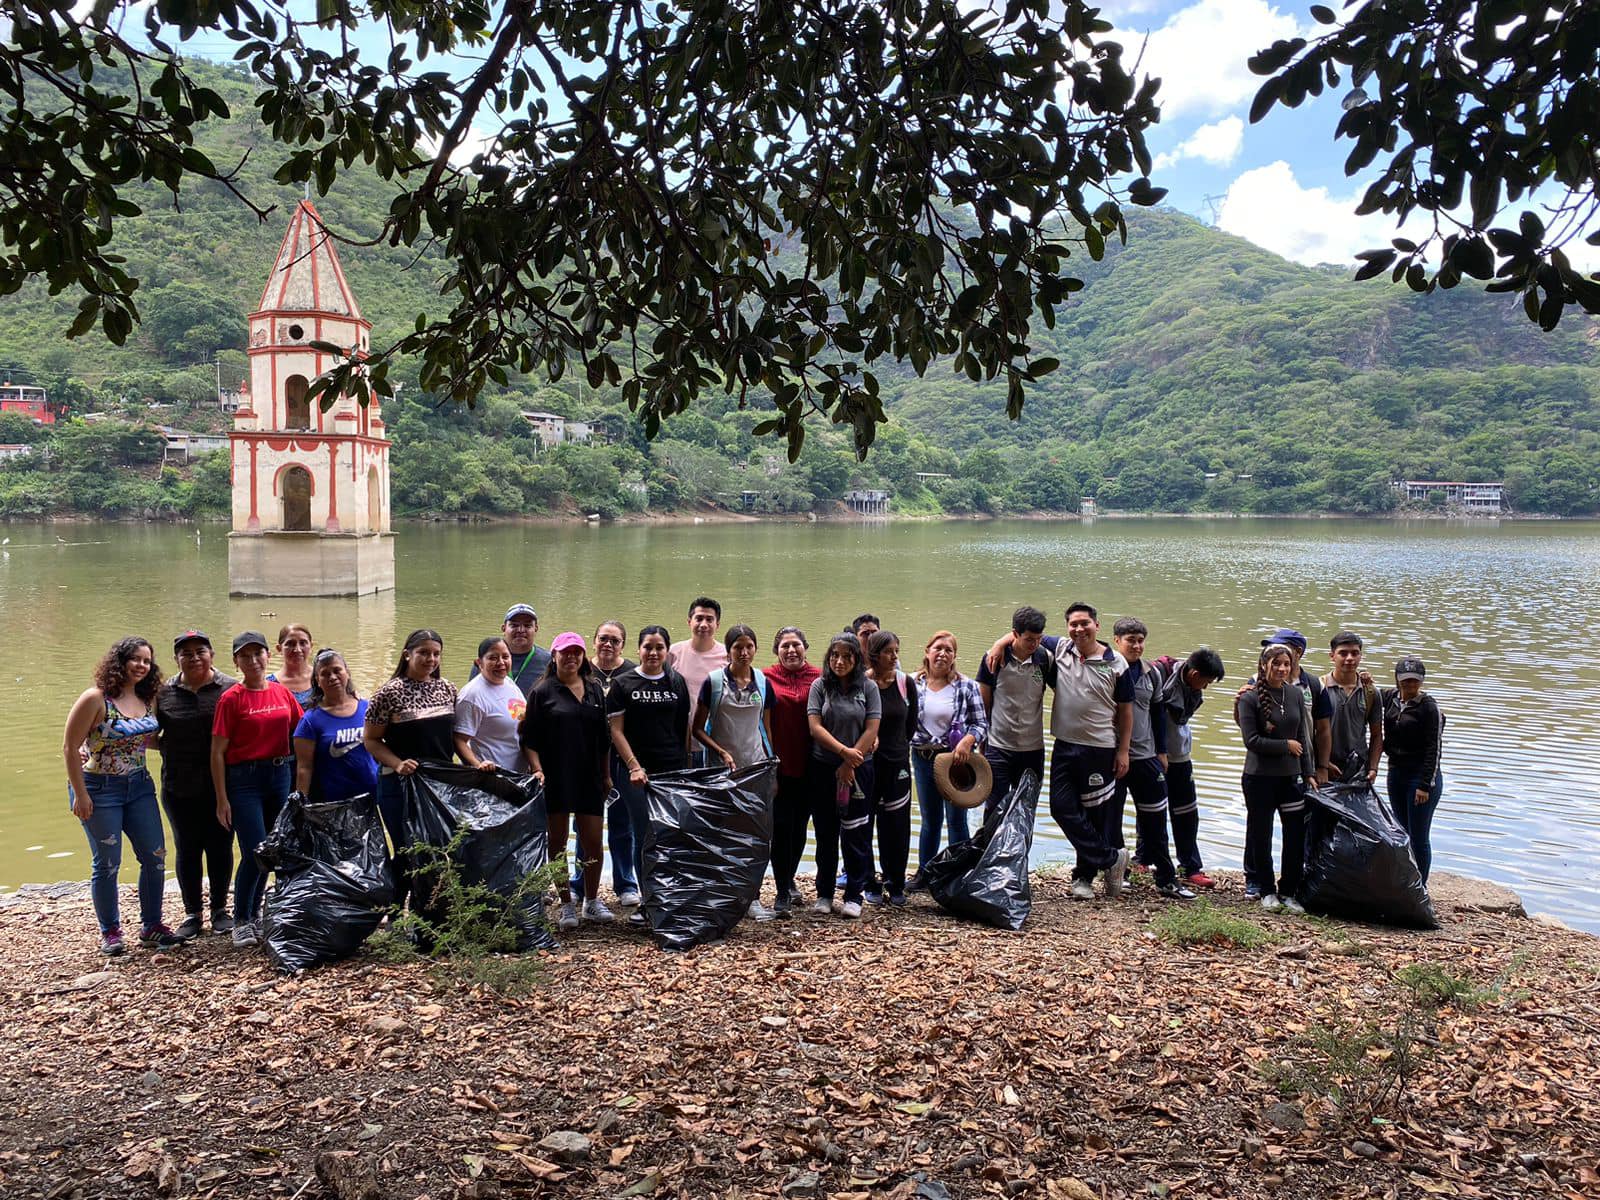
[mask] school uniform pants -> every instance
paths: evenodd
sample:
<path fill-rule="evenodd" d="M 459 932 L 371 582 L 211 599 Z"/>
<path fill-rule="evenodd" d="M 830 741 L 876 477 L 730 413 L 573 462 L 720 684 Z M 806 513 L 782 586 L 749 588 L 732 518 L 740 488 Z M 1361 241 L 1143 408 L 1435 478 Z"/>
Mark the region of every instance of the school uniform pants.
<path fill-rule="evenodd" d="M 1264 895 L 1296 896 L 1302 887 L 1305 844 L 1305 797 L 1297 777 L 1243 774 L 1241 781 L 1247 816 L 1244 865 L 1247 883 L 1255 886 Z M 1274 878 L 1272 851 L 1274 815 L 1281 821 L 1283 845 L 1281 877 Z"/>
<path fill-rule="evenodd" d="M 1073 880 L 1092 880 L 1098 872 L 1112 866 L 1118 860 L 1118 848 L 1109 845 L 1105 839 L 1101 809 L 1115 793 L 1113 748 L 1089 746 L 1057 740 L 1054 744 L 1051 760 L 1051 815 L 1074 847 L 1076 857 Z"/>
<path fill-rule="evenodd" d="M 870 808 L 876 820 L 876 833 L 883 890 L 893 896 L 904 895 L 910 842 L 912 777 L 909 760 L 891 763 L 874 758 L 872 801 Z"/>
<path fill-rule="evenodd" d="M 993 782 L 991 792 L 985 803 L 984 814 L 986 820 L 997 803 L 1010 793 L 1024 773 L 1031 771 L 1042 780 L 1044 776 L 1045 762 L 1045 751 L 1042 747 L 1036 750 L 1018 751 L 999 749 L 986 744 L 983 749 L 983 754 L 991 769 Z"/>
<path fill-rule="evenodd" d="M 1204 869 L 1198 845 L 1199 822 L 1197 793 L 1194 784 L 1193 765 L 1192 761 L 1170 762 L 1165 773 L 1168 796 L 1168 808 L 1178 873 L 1186 878 Z M 1148 863 L 1143 851 L 1142 835 L 1135 854 L 1138 861 Z"/>
<path fill-rule="evenodd" d="M 867 881 L 872 869 L 871 838 L 869 827 L 874 773 L 872 760 L 867 758 L 857 770 L 844 807 L 838 804 L 836 766 L 811 758 L 807 764 L 806 782 L 811 804 L 811 817 L 816 830 L 816 882 L 818 899 L 833 899 L 842 845 L 846 880 L 844 900 L 862 902 Z"/>
<path fill-rule="evenodd" d="M 1116 784 L 1113 800 L 1103 807 L 1107 810 L 1107 842 L 1119 848 L 1123 847 L 1123 819 L 1127 797 L 1131 794 L 1134 801 L 1139 861 L 1150 866 L 1156 883 L 1162 885 L 1174 882 L 1175 872 L 1169 853 L 1166 830 L 1168 806 L 1167 782 L 1158 760 L 1153 757 L 1130 761 L 1128 773 Z"/>

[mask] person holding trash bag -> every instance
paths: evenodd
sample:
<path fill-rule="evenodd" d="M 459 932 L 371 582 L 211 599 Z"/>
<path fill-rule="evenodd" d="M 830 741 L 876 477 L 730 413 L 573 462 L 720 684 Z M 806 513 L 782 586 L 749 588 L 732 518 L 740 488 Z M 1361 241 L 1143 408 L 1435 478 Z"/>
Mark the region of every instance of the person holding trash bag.
<path fill-rule="evenodd" d="M 575 632 L 563 632 L 552 641 L 552 662 L 545 677 L 531 690 L 518 735 L 532 774 L 544 786 L 550 848 L 558 851 L 567 844 L 569 816 L 575 824 L 583 876 L 583 918 L 591 921 L 610 922 L 615 916 L 598 894 L 601 869 L 603 822 L 607 793 L 611 790 L 606 694 L 590 670 L 584 638 Z M 563 878 L 558 927 L 566 931 L 578 927 L 578 917 L 568 883 Z"/>
<path fill-rule="evenodd" d="M 1422 880 L 1426 886 L 1431 866 L 1431 825 L 1444 785 L 1441 769 L 1445 717 L 1432 695 L 1423 690 L 1427 667 L 1419 657 L 1403 657 L 1395 666 L 1396 688 L 1383 690 L 1384 748 L 1388 755 L 1387 792 L 1391 811 L 1410 838 L 1413 856 Z"/>
<path fill-rule="evenodd" d="M 773 759 L 771 716 L 774 703 L 773 691 L 760 671 L 753 667 L 757 636 L 748 625 L 736 624 L 725 633 L 724 643 L 728 658 L 727 665 L 712 671 L 699 690 L 692 728 L 694 739 L 706 749 L 707 765 L 720 765 L 730 772 Z M 759 921 L 769 921 L 776 915 L 757 898 L 751 900 L 747 915 Z"/>
<path fill-rule="evenodd" d="M 95 667 L 92 687 L 80 694 L 68 714 L 63 737 L 63 754 L 72 813 L 80 820 L 91 849 L 91 896 L 100 932 L 102 953 L 109 956 L 124 953 L 117 889 L 124 834 L 138 858 L 142 945 L 161 949 L 178 944 L 179 938 L 162 922 L 166 849 L 154 784 L 146 768 L 145 749 L 158 730 L 155 710 L 162 677 L 149 641 L 132 636 L 116 642 Z"/>
<path fill-rule="evenodd" d="M 338 650 L 324 649 L 315 655 L 309 703 L 293 733 L 296 760 L 295 791 L 313 802 L 343 803 L 362 795 L 375 795 L 379 767 L 363 744 L 368 703 L 356 694 L 345 660 Z"/>
<path fill-rule="evenodd" d="M 1247 813 L 1245 860 L 1247 884 L 1260 891 L 1262 908 L 1305 912 L 1297 896 L 1303 877 L 1306 807 L 1305 789 L 1316 779 L 1312 749 L 1313 729 L 1300 687 L 1290 681 L 1296 668 L 1292 649 L 1274 642 L 1262 650 L 1253 687 L 1238 700 L 1237 716 L 1247 753 L 1241 782 Z M 1278 814 L 1283 830 L 1282 876 L 1275 878 L 1272 861 L 1273 814 Z"/>
<path fill-rule="evenodd" d="M 504 636 L 491 635 L 480 642 L 475 663 L 477 673 L 460 692 L 454 715 L 454 745 L 457 756 L 463 764 L 479 769 L 521 771 L 524 753 L 519 741 L 519 727 L 528 701 L 520 686 L 510 681 L 512 655 Z"/>
<path fill-rule="evenodd" d="M 806 706 L 812 743 L 805 781 L 817 834 L 816 871 L 817 899 L 812 910 L 822 915 L 832 911 L 842 842 L 847 884 L 839 914 L 848 919 L 859 919 L 872 861 L 868 816 L 873 786 L 871 751 L 877 740 L 882 710 L 878 686 L 866 678 L 859 640 L 851 633 L 840 633 L 829 641 L 823 674 L 811 686 Z"/>
<path fill-rule="evenodd" d="M 266 838 L 291 790 L 294 755 L 292 738 L 303 711 L 288 686 L 265 677 L 270 646 L 258 631 L 244 631 L 233 640 L 233 659 L 241 680 L 219 698 L 213 722 L 211 763 L 218 821 L 236 833 L 241 858 L 234 882 L 234 928 L 231 935 L 234 947 L 251 947 L 258 943 L 258 916 L 267 881 L 254 852 Z"/>
<path fill-rule="evenodd" d="M 605 699 L 612 743 L 628 776 L 616 783 L 627 807 L 634 834 L 634 877 L 643 884 L 640 868 L 643 845 L 649 824 L 646 788 L 650 775 L 685 769 L 688 765 L 687 739 L 692 704 L 685 679 L 666 662 L 671 636 L 662 625 L 648 625 L 638 633 L 638 666 L 618 676 Z M 635 911 L 629 918 L 630 924 L 647 924 L 642 912 Z"/>
<path fill-rule="evenodd" d="M 892 631 L 880 630 L 869 636 L 870 676 L 879 689 L 881 715 L 877 747 L 873 754 L 873 777 L 872 806 L 876 814 L 879 865 L 882 873 L 882 892 L 876 892 L 869 888 L 864 898 L 871 903 L 887 902 L 897 907 L 906 904 L 906 870 L 909 854 L 912 778 L 911 771 L 911 739 L 917 726 L 917 690 L 898 666 L 899 639 Z"/>
<path fill-rule="evenodd" d="M 920 868 L 938 853 L 942 828 L 949 828 L 948 842 L 955 845 L 970 838 L 966 810 L 946 800 L 934 777 L 934 760 L 942 753 L 951 752 L 955 766 L 965 766 L 987 737 L 988 723 L 979 686 L 956 669 L 958 646 L 954 633 L 940 629 L 927 640 L 921 669 L 916 676 L 918 722 L 913 737 L 913 768 L 921 822 L 919 837 L 919 874 L 907 885 L 910 891 L 921 890 Z"/>
<path fill-rule="evenodd" d="M 209 875 L 211 927 L 216 934 L 231 932 L 234 924 L 227 901 L 234 870 L 233 835 L 217 821 L 215 792 L 210 769 L 211 732 L 217 701 L 237 680 L 215 669 L 212 643 L 203 632 L 191 629 L 179 634 L 173 642 L 179 674 L 163 683 L 156 705 L 156 718 L 160 728 L 161 798 L 175 841 L 175 870 L 186 915 L 177 928 L 177 937 L 195 937 L 203 930 L 203 879 Z"/>
<path fill-rule="evenodd" d="M 609 752 L 612 789 L 607 798 L 606 821 L 607 847 L 610 855 L 613 887 L 618 903 L 626 907 L 637 907 L 641 899 L 635 871 L 635 836 L 627 806 L 623 801 L 618 785 L 628 775 L 613 747 Z M 597 626 L 593 641 L 594 653 L 590 662 L 591 672 L 607 698 L 617 678 L 637 665 L 623 655 L 626 639 L 626 628 L 620 621 L 608 620 Z M 581 873 L 573 873 L 573 884 L 581 882 Z"/>
<path fill-rule="evenodd" d="M 455 686 L 439 674 L 444 642 L 436 631 L 424 628 L 409 634 L 391 678 L 381 685 L 369 700 L 362 742 L 380 768 L 377 790 L 379 808 L 394 851 L 398 907 L 403 909 L 410 892 L 410 876 L 405 852 L 412 840 L 404 826 L 405 799 L 401 779 L 415 771 L 420 762 L 451 763 L 454 746 L 455 709 L 460 697 Z"/>
<path fill-rule="evenodd" d="M 793 882 L 804 851 L 811 808 L 805 785 L 806 768 L 810 760 L 811 739 L 806 708 L 812 684 L 822 675 L 820 669 L 807 661 L 808 642 L 801 628 L 786 625 L 777 632 L 773 645 L 776 662 L 762 671 L 774 696 L 771 724 L 774 748 L 778 757 L 777 784 L 773 807 L 772 869 L 776 888 L 775 915 L 787 918 L 793 905 L 804 902 Z"/>

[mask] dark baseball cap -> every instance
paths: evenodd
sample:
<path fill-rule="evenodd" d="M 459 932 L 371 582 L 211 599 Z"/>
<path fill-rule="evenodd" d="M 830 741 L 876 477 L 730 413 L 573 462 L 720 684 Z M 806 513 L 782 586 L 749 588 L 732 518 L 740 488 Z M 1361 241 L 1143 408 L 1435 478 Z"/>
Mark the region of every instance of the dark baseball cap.
<path fill-rule="evenodd" d="M 1397 682 L 1408 679 L 1424 680 L 1426 675 L 1426 668 L 1424 663 L 1419 657 L 1409 656 L 1399 660 L 1396 664 L 1394 673 Z"/>
<path fill-rule="evenodd" d="M 1330 644 L 1330 650 L 1336 649 L 1343 645 L 1355 645 L 1358 649 L 1363 647 L 1364 643 L 1360 636 L 1350 630 L 1341 630 L 1332 637 Z"/>
<path fill-rule="evenodd" d="M 270 652 L 270 645 L 262 633 L 255 631 L 243 631 L 235 637 L 232 644 L 232 653 L 236 656 L 241 650 L 253 645 L 259 646 Z"/>
<path fill-rule="evenodd" d="M 198 641 L 210 648 L 212 644 L 208 636 L 203 632 L 196 629 L 188 629 L 174 639 L 173 646 L 174 652 L 179 651 L 186 643 Z"/>
<path fill-rule="evenodd" d="M 1291 629 L 1278 629 L 1271 637 L 1262 639 L 1260 645 L 1282 644 L 1297 649 L 1303 653 L 1308 648 L 1308 642 L 1305 636 L 1297 630 Z"/>
<path fill-rule="evenodd" d="M 516 603 L 506 612 L 502 624 L 508 623 L 516 616 L 530 616 L 536 623 L 538 619 L 536 611 L 531 605 L 524 603 Z"/>

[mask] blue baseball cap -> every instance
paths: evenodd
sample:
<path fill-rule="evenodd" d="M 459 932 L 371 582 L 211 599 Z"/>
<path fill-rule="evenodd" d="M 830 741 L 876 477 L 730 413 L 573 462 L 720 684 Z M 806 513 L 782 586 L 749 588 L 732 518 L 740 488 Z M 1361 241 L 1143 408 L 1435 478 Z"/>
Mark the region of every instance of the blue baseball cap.
<path fill-rule="evenodd" d="M 1283 644 L 1304 653 L 1308 647 L 1308 641 L 1304 635 L 1295 629 L 1278 629 L 1271 637 L 1262 639 L 1260 645 L 1265 646 L 1273 644 Z"/>

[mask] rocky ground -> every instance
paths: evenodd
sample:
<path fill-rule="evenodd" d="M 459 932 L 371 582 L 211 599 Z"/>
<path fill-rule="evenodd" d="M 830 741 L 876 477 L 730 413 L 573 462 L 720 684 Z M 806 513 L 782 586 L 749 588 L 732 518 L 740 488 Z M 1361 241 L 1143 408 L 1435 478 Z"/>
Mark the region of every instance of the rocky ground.
<path fill-rule="evenodd" d="M 586 927 L 547 957 L 530 990 L 509 995 L 371 955 L 295 978 L 276 977 L 265 958 L 210 936 L 178 952 L 99 959 L 82 889 L 32 892 L 0 905 L 0 1195 L 451 1199 L 562 1196 L 1096 1197 L 1594 1196 L 1600 1193 L 1600 940 L 1529 920 L 1505 896 L 1440 881 L 1441 931 L 1421 934 L 1261 913 L 1227 880 L 1207 910 L 1159 933 L 1170 909 L 1142 885 L 1117 902 L 1072 903 L 1063 876 L 1043 876 L 1025 932 L 999 932 L 947 917 L 926 899 L 855 922 L 813 917 L 742 927 L 726 942 L 674 957 L 621 927 Z"/>

